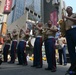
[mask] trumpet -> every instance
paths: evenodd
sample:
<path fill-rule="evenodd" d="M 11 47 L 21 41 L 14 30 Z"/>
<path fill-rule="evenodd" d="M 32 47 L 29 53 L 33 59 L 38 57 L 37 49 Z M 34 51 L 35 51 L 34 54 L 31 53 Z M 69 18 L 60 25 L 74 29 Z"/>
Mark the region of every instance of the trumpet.
<path fill-rule="evenodd" d="M 48 37 L 47 31 L 51 29 L 48 27 L 43 27 L 42 31 L 43 37 L 44 42 Z"/>
<path fill-rule="evenodd" d="M 46 33 L 48 29 L 49 30 L 51 29 L 49 27 L 44 27 L 43 26 L 42 33 Z"/>

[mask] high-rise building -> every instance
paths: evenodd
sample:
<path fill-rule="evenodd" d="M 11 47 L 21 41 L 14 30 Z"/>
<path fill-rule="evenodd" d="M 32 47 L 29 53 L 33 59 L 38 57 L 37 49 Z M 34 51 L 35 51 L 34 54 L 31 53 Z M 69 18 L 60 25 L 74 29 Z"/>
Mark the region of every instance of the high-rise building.
<path fill-rule="evenodd" d="M 40 15 L 41 15 L 41 0 L 34 0 L 34 11 Z"/>
<path fill-rule="evenodd" d="M 13 4 L 12 5 L 13 9 L 9 15 L 8 18 L 8 22 L 7 22 L 9 25 L 15 21 L 23 15 L 25 10 L 25 1 L 27 0 L 13 0 Z"/>
<path fill-rule="evenodd" d="M 63 12 L 65 16 L 66 14 L 65 8 L 66 10 L 66 4 L 64 0 L 59 0 L 60 6 L 59 4 L 59 8 L 58 12 L 59 10 L 58 15 L 59 20 L 62 19 L 62 16 Z"/>
<path fill-rule="evenodd" d="M 3 13 L 4 10 L 5 0 L 0 0 L 0 13 Z"/>
<path fill-rule="evenodd" d="M 14 22 L 16 20 L 24 14 L 25 6 L 25 0 L 15 0 L 15 7 L 14 11 L 13 20 Z"/>
<path fill-rule="evenodd" d="M 26 0 L 26 7 L 30 8 L 32 10 L 40 15 L 41 13 L 41 0 Z"/>
<path fill-rule="evenodd" d="M 26 7 L 27 7 L 33 11 L 34 12 L 38 14 L 39 15 L 41 15 L 41 0 L 26 0 Z M 29 14 L 29 19 L 36 20 L 34 21 L 38 20 L 39 21 L 40 20 L 37 16 L 33 15 L 30 13 Z"/>
<path fill-rule="evenodd" d="M 25 8 L 26 7 L 27 7 L 38 14 L 41 15 L 41 0 L 13 0 L 12 8 L 13 6 L 14 8 L 11 12 L 8 17 L 8 23 L 7 21 L 8 25 L 9 25 L 18 19 L 24 14 Z M 29 19 L 35 20 L 39 20 L 39 18 L 35 16 L 30 13 L 29 12 L 29 16 L 28 14 Z"/>
<path fill-rule="evenodd" d="M 33 8 L 33 4 L 34 2 L 33 1 L 35 0 L 26 0 L 26 4 L 25 2 L 26 7 Z"/>
<path fill-rule="evenodd" d="M 34 10 L 37 14 L 41 15 L 41 0 L 34 0 Z M 41 19 L 37 17 L 36 18 L 39 22 Z"/>

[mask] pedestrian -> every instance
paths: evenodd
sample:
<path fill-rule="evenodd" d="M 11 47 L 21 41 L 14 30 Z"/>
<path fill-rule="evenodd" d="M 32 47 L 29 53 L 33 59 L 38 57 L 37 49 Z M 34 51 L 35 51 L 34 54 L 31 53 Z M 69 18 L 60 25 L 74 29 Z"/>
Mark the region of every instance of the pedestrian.
<path fill-rule="evenodd" d="M 42 68 L 43 64 L 42 59 L 42 29 L 43 25 L 42 22 L 38 22 L 36 26 L 33 28 L 36 28 L 32 30 L 34 30 L 34 34 L 36 38 L 34 45 L 34 49 L 33 51 L 34 57 L 33 55 L 34 60 L 33 61 L 33 65 L 30 67 Z"/>
<path fill-rule="evenodd" d="M 56 70 L 56 64 L 55 51 L 55 35 L 57 31 L 57 27 L 55 25 L 54 26 L 50 20 L 49 20 L 47 24 L 47 28 L 46 35 L 47 37 L 44 42 L 45 46 L 45 51 L 48 65 L 47 69 L 46 67 L 45 70 L 51 70 L 51 72 L 55 72 Z"/>
<path fill-rule="evenodd" d="M 57 45 L 55 46 L 58 46 L 59 60 L 59 65 L 62 65 L 62 56 L 63 54 L 64 66 L 67 65 L 66 52 L 66 41 L 65 37 L 62 37 L 61 33 L 59 37 L 57 40 Z"/>

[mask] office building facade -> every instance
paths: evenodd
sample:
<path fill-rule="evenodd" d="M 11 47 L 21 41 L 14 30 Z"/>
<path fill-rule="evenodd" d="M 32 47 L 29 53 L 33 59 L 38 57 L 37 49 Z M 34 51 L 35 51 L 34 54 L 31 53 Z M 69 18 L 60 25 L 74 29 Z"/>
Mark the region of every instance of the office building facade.
<path fill-rule="evenodd" d="M 27 7 L 31 10 L 39 15 L 41 15 L 41 0 L 26 0 L 26 7 Z M 36 21 L 38 20 L 39 22 L 40 18 L 36 16 L 31 14 L 30 12 L 28 17 L 30 17 L 28 18 Z"/>
<path fill-rule="evenodd" d="M 7 21 L 8 25 L 9 25 L 18 19 L 23 15 L 25 11 L 25 7 L 27 7 L 38 14 L 41 15 L 41 0 L 13 0 L 12 4 L 13 2 L 12 7 L 14 7 L 14 8 L 11 12 L 8 17 L 8 23 Z M 39 20 L 39 18 L 30 13 L 29 12 L 29 16 L 28 14 L 29 19 L 36 20 L 34 19 Z"/>
<path fill-rule="evenodd" d="M 12 5 L 13 10 L 11 12 L 8 16 L 8 22 L 7 20 L 8 25 L 9 25 L 18 19 L 24 14 L 25 8 L 25 4 L 26 0 L 13 0 Z"/>
<path fill-rule="evenodd" d="M 3 13 L 4 10 L 5 0 L 0 0 L 0 13 Z"/>

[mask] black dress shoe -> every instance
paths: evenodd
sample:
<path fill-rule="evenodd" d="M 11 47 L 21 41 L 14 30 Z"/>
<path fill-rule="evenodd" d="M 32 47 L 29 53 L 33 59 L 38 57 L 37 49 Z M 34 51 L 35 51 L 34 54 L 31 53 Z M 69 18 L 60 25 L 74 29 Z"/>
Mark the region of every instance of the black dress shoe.
<path fill-rule="evenodd" d="M 30 66 L 33 67 L 37 67 L 34 65 Z"/>
<path fill-rule="evenodd" d="M 45 68 L 45 70 L 51 70 L 51 68 Z"/>
<path fill-rule="evenodd" d="M 26 66 L 28 65 L 24 63 L 21 65 Z"/>
<path fill-rule="evenodd" d="M 14 62 L 10 61 L 11 62 L 7 62 L 10 64 L 14 64 Z"/>
<path fill-rule="evenodd" d="M 37 68 L 42 68 L 42 66 L 40 65 L 38 66 L 35 67 Z"/>
<path fill-rule="evenodd" d="M 56 72 L 56 69 L 51 69 L 51 72 Z"/>
<path fill-rule="evenodd" d="M 18 63 L 17 65 L 23 65 L 19 63 Z"/>

